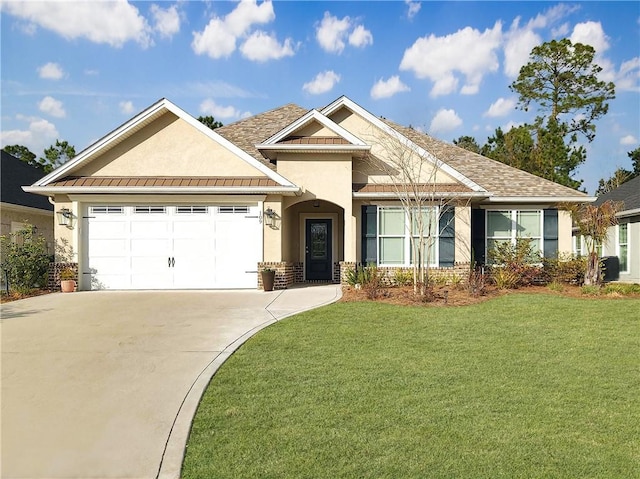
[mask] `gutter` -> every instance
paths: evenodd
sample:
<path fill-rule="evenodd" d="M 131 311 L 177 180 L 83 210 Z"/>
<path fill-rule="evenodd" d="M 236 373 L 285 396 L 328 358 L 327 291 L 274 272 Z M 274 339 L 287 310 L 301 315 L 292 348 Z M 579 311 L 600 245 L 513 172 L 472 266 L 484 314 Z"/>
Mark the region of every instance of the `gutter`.
<path fill-rule="evenodd" d="M 582 197 L 570 196 L 565 197 L 539 196 L 508 197 L 501 196 L 488 197 L 488 201 L 492 203 L 547 203 L 551 202 L 556 203 L 590 203 L 595 201 L 598 197 L 590 197 L 586 196 Z"/>

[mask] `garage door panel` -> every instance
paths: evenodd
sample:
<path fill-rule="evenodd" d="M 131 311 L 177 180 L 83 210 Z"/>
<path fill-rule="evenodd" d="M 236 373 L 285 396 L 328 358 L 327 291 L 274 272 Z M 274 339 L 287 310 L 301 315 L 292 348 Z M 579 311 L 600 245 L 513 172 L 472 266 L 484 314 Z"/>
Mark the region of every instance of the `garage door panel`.
<path fill-rule="evenodd" d="M 131 253 L 134 257 L 139 256 L 163 256 L 167 257 L 171 256 L 171 241 L 168 239 L 146 238 L 134 238 L 130 240 L 130 249 Z"/>
<path fill-rule="evenodd" d="M 166 238 L 171 236 L 170 224 L 168 223 L 167 218 L 160 220 L 153 219 L 155 220 L 144 221 L 136 220 L 131 223 L 131 232 L 132 236 L 142 238 Z"/>
<path fill-rule="evenodd" d="M 89 238 L 103 238 L 107 236 L 114 237 L 123 237 L 128 236 L 129 228 L 128 222 L 122 221 L 104 221 L 100 222 L 93 222 L 89 232 Z"/>
<path fill-rule="evenodd" d="M 91 241 L 91 245 L 96 253 L 96 256 L 103 257 L 118 257 L 120 256 L 129 249 L 127 239 L 95 239 Z"/>

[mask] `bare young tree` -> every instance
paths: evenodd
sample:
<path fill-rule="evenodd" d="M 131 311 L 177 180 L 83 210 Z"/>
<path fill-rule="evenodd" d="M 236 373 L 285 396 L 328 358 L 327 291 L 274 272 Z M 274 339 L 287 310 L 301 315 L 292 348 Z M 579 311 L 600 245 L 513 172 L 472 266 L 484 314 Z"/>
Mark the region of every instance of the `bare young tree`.
<path fill-rule="evenodd" d="M 376 132 L 369 139 L 373 151 L 364 157 L 365 172 L 370 182 L 385 185 L 391 188 L 407 219 L 405 225 L 410 241 L 414 294 L 422 296 L 426 295 L 429 282 L 430 266 L 430 256 L 435 249 L 435 244 L 442 232 L 441 218 L 447 206 L 462 205 L 459 198 L 455 203 L 451 194 L 445 197 L 439 187 L 442 183 L 438 181 L 444 161 L 426 153 L 402 135 Z"/>

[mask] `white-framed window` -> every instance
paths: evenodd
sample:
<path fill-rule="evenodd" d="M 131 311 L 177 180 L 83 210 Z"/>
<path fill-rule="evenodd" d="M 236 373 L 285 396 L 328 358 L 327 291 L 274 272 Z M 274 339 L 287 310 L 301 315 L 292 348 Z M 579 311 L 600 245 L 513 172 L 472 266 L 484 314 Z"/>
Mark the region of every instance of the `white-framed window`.
<path fill-rule="evenodd" d="M 90 214 L 124 214 L 124 206 L 101 205 L 102 206 L 94 206 L 90 207 Z"/>
<path fill-rule="evenodd" d="M 382 266 L 409 266 L 415 262 L 411 238 L 419 239 L 420 233 L 420 223 L 422 223 L 422 231 L 425 242 L 422 254 L 423 262 L 433 266 L 437 265 L 438 251 L 438 207 L 427 207 L 422 210 L 422 222 L 420 222 L 416 209 L 411 226 L 411 220 L 405 208 L 398 206 L 379 206 L 378 211 L 378 223 L 377 227 L 378 237 L 378 263 Z"/>
<path fill-rule="evenodd" d="M 134 213 L 137 214 L 162 214 L 166 213 L 166 207 L 164 206 L 135 206 L 134 209 Z"/>
<path fill-rule="evenodd" d="M 617 244 L 619 263 L 620 272 L 628 273 L 629 256 L 628 243 L 628 223 L 622 223 L 617 225 L 617 237 L 618 239 Z"/>
<path fill-rule="evenodd" d="M 517 239 L 522 238 L 530 238 L 533 252 L 538 252 L 543 253 L 543 210 L 487 210 L 486 215 L 486 251 L 488 252 L 495 248 L 499 243 L 508 242 L 515 245 Z"/>
<path fill-rule="evenodd" d="M 208 212 L 208 207 L 206 206 L 176 206 L 175 210 L 177 214 L 207 214 Z"/>
<path fill-rule="evenodd" d="M 581 257 L 586 255 L 586 253 L 583 235 L 577 234 L 573 236 L 573 254 L 576 256 Z"/>
<path fill-rule="evenodd" d="M 247 206 L 222 206 L 218 207 L 218 213 L 223 214 L 245 214 L 249 213 L 249 207 Z"/>

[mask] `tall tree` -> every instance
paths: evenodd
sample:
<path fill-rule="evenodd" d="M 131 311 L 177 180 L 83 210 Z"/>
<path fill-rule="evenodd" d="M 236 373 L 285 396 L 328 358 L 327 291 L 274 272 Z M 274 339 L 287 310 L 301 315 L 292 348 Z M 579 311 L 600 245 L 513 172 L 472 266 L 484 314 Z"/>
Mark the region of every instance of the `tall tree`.
<path fill-rule="evenodd" d="M 212 116 L 200 116 L 196 119 L 211 129 L 214 130 L 217 128 L 221 127 L 224 125 L 222 123 L 218 121 Z"/>
<path fill-rule="evenodd" d="M 538 144 L 541 149 L 542 158 L 554 160 L 553 168 L 547 170 L 554 173 L 545 177 L 574 188 L 582 183 L 572 179 L 574 172 L 586 159 L 584 147 L 578 146 L 578 134 L 582 134 L 589 141 L 594 140 L 596 128 L 595 122 L 608 112 L 608 100 L 615 98 L 615 88 L 613 83 L 598 80 L 598 75 L 603 69 L 593 62 L 595 51 L 593 47 L 579 43 L 573 44 L 568 38 L 557 41 L 553 40 L 533 48 L 528 63 L 521 68 L 518 78 L 511 84 L 510 89 L 519 95 L 518 108 L 527 111 L 533 104 L 537 105 L 537 115 L 534 126 L 538 134 Z M 557 151 L 550 159 L 551 152 L 546 148 L 553 144 L 558 146 L 558 139 L 561 139 L 566 147 L 564 156 Z"/>
<path fill-rule="evenodd" d="M 596 194 L 598 196 L 605 194 L 612 190 L 617 188 L 624 183 L 636 177 L 640 176 L 640 147 L 637 148 L 627 153 L 627 154 L 632 161 L 632 170 L 628 170 L 620 167 L 615 170 L 612 176 L 608 179 L 600 179 Z"/>
<path fill-rule="evenodd" d="M 42 169 L 42 165 L 36 160 L 36 155 L 32 152 L 25 146 L 15 144 L 17 145 L 8 145 L 2 148 L 2 150 L 11 155 L 32 166 Z"/>
<path fill-rule="evenodd" d="M 44 157 L 39 158 L 39 162 L 42 166 L 43 170 L 48 173 L 70 160 L 75 156 L 75 147 L 69 144 L 66 140 L 64 141 L 56 140 L 55 144 L 44 150 Z"/>
<path fill-rule="evenodd" d="M 471 136 L 461 136 L 457 139 L 454 139 L 453 142 L 456 145 L 469 151 L 476 153 L 480 153 L 480 147 L 477 142 L 475 138 Z"/>

